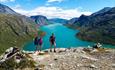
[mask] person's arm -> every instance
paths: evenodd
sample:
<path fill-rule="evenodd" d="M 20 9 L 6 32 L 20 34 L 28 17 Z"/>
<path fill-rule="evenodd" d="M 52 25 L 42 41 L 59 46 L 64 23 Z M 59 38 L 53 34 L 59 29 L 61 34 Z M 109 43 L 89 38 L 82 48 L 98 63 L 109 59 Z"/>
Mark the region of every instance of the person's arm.
<path fill-rule="evenodd" d="M 56 37 L 54 37 L 54 41 L 56 42 Z"/>

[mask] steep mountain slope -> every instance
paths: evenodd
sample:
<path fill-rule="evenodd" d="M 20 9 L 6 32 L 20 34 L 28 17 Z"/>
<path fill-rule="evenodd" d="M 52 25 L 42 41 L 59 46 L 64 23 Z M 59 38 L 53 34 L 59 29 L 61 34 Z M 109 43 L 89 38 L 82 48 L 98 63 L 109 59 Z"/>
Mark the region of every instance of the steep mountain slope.
<path fill-rule="evenodd" d="M 7 6 L 2 4 L 0 4 L 0 14 L 9 14 L 20 15 L 17 13 Z"/>
<path fill-rule="evenodd" d="M 35 26 L 29 22 L 22 19 L 23 17 L 12 15 L 8 14 L 10 15 L 3 14 L 0 14 L 0 50 L 1 52 L 0 53 L 4 51 L 6 48 L 16 46 L 17 47 L 21 47 L 24 43 L 25 42 L 28 40 L 31 40 L 33 35 L 33 33 L 37 30 L 33 27 Z"/>
<path fill-rule="evenodd" d="M 115 44 L 115 7 L 111 8 L 106 8 L 106 11 L 105 8 L 96 13 L 93 14 L 89 16 L 82 15 L 78 20 L 79 21 L 77 21 L 73 24 L 77 26 L 75 27 L 79 27 L 80 32 L 77 34 L 78 37 L 84 40 L 92 41 L 97 42 L 112 44 Z"/>
<path fill-rule="evenodd" d="M 0 53 L 5 52 L 3 51 L 7 49 L 7 48 L 16 46 L 17 47 L 22 47 L 26 41 L 31 40 L 33 36 L 33 33 L 36 32 L 35 23 L 29 18 L 23 15 L 21 15 L 17 13 L 8 7 L 4 5 L 0 4 Z"/>
<path fill-rule="evenodd" d="M 50 19 L 48 20 L 52 23 L 57 23 L 66 24 L 68 20 L 59 18 L 52 18 L 54 19 Z"/>
<path fill-rule="evenodd" d="M 66 23 L 69 24 L 73 24 L 79 19 L 77 18 L 73 18 L 71 19 Z"/>
<path fill-rule="evenodd" d="M 93 16 L 104 13 L 110 10 L 112 8 L 108 7 L 106 7 L 101 10 L 92 14 Z"/>
<path fill-rule="evenodd" d="M 35 15 L 37 16 L 33 16 L 29 17 L 32 18 L 35 22 L 37 24 L 41 25 L 45 25 L 49 24 L 49 23 L 48 19 L 44 16 L 40 15 Z"/>

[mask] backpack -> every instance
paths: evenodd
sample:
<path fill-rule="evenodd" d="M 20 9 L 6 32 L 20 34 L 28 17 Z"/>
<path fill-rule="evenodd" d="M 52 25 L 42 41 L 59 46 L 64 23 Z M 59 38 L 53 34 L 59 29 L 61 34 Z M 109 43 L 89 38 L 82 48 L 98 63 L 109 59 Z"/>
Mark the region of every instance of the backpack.
<path fill-rule="evenodd" d="M 42 44 L 43 40 L 42 42 L 42 38 L 39 38 L 38 41 L 39 44 Z"/>
<path fill-rule="evenodd" d="M 55 41 L 55 37 L 51 36 L 50 39 L 51 42 L 54 42 Z"/>
<path fill-rule="evenodd" d="M 35 45 L 39 44 L 38 43 L 38 37 L 35 37 L 34 42 Z"/>

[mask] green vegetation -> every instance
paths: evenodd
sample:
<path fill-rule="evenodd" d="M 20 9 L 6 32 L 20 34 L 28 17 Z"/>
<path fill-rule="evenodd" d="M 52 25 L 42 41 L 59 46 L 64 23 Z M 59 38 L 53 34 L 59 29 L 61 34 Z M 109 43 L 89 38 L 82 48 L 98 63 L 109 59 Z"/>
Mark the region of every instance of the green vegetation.
<path fill-rule="evenodd" d="M 31 40 L 33 37 L 34 32 L 36 32 L 36 29 L 33 27 L 35 27 L 33 23 L 30 23 L 30 20 L 29 22 L 22 16 L 9 15 L 7 14 L 8 15 L 4 14 L 0 14 L 0 54 L 4 52 L 7 48 L 17 46 L 15 47 L 20 47 L 21 48 L 25 42 Z"/>
<path fill-rule="evenodd" d="M 98 14 L 93 13 L 95 14 L 93 14 L 89 16 L 81 15 L 78 19 L 77 17 L 76 21 L 70 26 L 74 28 L 76 27 L 79 31 L 79 33 L 75 35 L 77 36 L 81 39 L 84 40 L 96 42 L 99 42 L 107 44 L 111 44 L 115 45 L 115 17 L 114 19 L 115 15 L 115 7 L 111 8 L 107 11 L 103 11 L 102 10 L 104 9 L 101 10 L 102 12 L 100 14 L 100 11 L 99 12 L 95 12 Z"/>
<path fill-rule="evenodd" d="M 1 64 L 0 65 L 0 70 L 9 70 L 22 69 L 20 70 L 27 68 L 35 68 L 35 64 L 36 62 L 32 60 L 29 60 L 28 57 L 24 56 L 26 57 L 23 56 L 23 58 L 18 64 L 16 61 L 15 57 L 13 57 L 10 59 L 6 61 Z"/>
<path fill-rule="evenodd" d="M 103 34 L 103 32 L 95 30 L 96 31 L 89 30 L 91 31 L 82 31 L 75 35 L 78 35 L 76 36 L 83 40 L 85 40 L 90 41 L 103 43 L 108 44 L 113 44 L 114 46 L 115 42 L 115 39 L 113 37 L 112 38 L 110 34 L 105 35 L 107 34 Z"/>

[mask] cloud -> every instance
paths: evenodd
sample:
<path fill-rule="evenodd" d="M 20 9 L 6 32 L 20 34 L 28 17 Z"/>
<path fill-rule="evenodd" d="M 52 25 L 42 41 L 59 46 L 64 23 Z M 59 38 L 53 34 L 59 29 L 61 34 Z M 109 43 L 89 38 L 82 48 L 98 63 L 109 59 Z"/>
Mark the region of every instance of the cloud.
<path fill-rule="evenodd" d="M 14 8 L 17 9 L 21 9 L 22 8 L 20 4 L 17 4 L 17 6 L 16 4 Z"/>
<path fill-rule="evenodd" d="M 47 2 L 49 3 L 56 2 L 61 2 L 65 0 L 48 0 Z"/>
<path fill-rule="evenodd" d="M 49 18 L 59 18 L 70 19 L 74 17 L 78 17 L 82 14 L 88 15 L 92 14 L 92 12 L 84 11 L 82 13 L 82 10 L 81 12 L 79 8 L 69 9 L 63 9 L 59 7 L 54 7 L 40 6 L 42 7 L 38 7 L 32 10 L 30 10 L 28 11 L 18 7 L 13 8 L 13 10 L 15 10 L 17 12 L 27 16 L 38 15 L 43 15 Z"/>
<path fill-rule="evenodd" d="M 0 2 L 14 2 L 16 0 L 0 0 Z"/>
<path fill-rule="evenodd" d="M 47 0 L 46 4 L 44 5 L 48 6 L 52 4 L 53 3 L 60 3 L 66 0 Z"/>
<path fill-rule="evenodd" d="M 29 11 L 25 10 L 21 7 L 22 6 L 18 4 L 16 5 L 14 6 L 16 7 L 11 8 L 18 13 L 22 14 L 23 15 L 30 16 L 27 14 L 31 12 Z"/>

